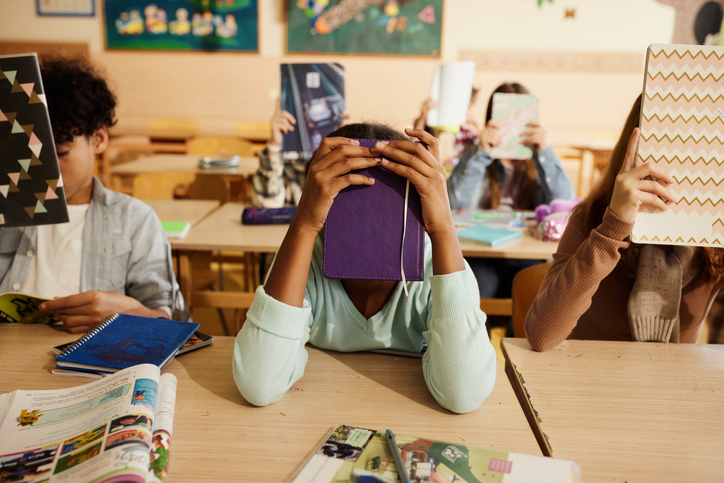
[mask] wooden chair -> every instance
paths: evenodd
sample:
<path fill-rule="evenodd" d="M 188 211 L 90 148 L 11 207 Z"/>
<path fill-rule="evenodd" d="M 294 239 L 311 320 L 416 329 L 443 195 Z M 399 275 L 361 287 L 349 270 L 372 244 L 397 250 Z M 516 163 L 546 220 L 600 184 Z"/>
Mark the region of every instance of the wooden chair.
<path fill-rule="evenodd" d="M 188 154 L 201 156 L 220 157 L 226 157 L 236 155 L 247 157 L 254 155 L 253 145 L 251 142 L 232 137 L 220 136 L 196 136 L 187 141 Z M 221 203 L 228 201 L 239 201 L 243 203 L 250 203 L 251 195 L 251 186 L 250 177 L 240 179 L 236 178 L 228 178 L 224 181 L 227 183 L 227 199 Z M 199 198 L 202 199 L 221 199 L 214 197 L 212 198 Z"/>
<path fill-rule="evenodd" d="M 198 122 L 186 119 L 155 119 L 148 122 L 148 130 L 149 136 L 153 142 L 155 140 L 176 141 L 183 142 L 199 133 L 200 129 Z"/>
<path fill-rule="evenodd" d="M 271 138 L 271 129 L 269 121 L 250 121 L 246 122 L 239 122 L 234 126 L 234 130 L 238 137 L 255 143 L 265 143 Z"/>
<path fill-rule="evenodd" d="M 530 267 L 522 270 L 514 277 L 512 285 L 512 316 L 514 337 L 525 337 L 524 323 L 526 315 L 532 304 L 537 294 L 541 284 L 547 272 L 553 263 L 549 262 Z"/>

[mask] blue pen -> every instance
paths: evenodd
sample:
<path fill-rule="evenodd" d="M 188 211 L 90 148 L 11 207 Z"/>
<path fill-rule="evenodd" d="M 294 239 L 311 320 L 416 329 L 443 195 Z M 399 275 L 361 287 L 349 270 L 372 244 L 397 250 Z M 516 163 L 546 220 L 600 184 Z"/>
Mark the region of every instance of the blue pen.
<path fill-rule="evenodd" d="M 387 441 L 398 471 L 400 478 L 403 483 L 412 483 L 407 472 L 398 447 L 396 442 L 395 437 L 391 430 L 387 429 L 386 432 L 386 437 Z"/>

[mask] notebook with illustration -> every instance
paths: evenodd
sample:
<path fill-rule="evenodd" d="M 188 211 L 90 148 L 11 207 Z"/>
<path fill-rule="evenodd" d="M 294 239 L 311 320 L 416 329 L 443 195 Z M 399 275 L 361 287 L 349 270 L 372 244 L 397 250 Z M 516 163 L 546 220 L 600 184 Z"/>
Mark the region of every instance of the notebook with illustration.
<path fill-rule="evenodd" d="M 50 323 L 58 321 L 57 317 L 53 314 L 41 311 L 39 305 L 49 300 L 22 293 L 5 293 L 0 295 L 0 322 L 19 323 L 31 324 L 38 323 Z"/>
<path fill-rule="evenodd" d="M 472 225 L 457 232 L 459 239 L 483 245 L 492 247 L 515 240 L 522 237 L 522 231 L 495 227 L 484 225 Z"/>
<path fill-rule="evenodd" d="M 68 221 L 65 197 L 38 63 L 37 54 L 25 54 L 0 56 L 0 228 L 62 223 Z"/>
<path fill-rule="evenodd" d="M 668 189 L 679 200 L 663 213 L 657 210 L 638 213 L 631 237 L 632 241 L 639 243 L 724 247 L 724 193 L 722 182 L 724 178 L 724 47 L 685 45 L 653 45 L 648 48 L 640 123 L 641 133 L 636 160 L 636 164 L 652 162 L 668 172 L 677 182 Z"/>
<path fill-rule="evenodd" d="M 502 139 L 500 144 L 492 148 L 491 156 L 496 159 L 531 159 L 533 155 L 532 149 L 521 144 L 522 138 L 521 134 L 528 129 L 527 125 L 532 122 L 538 122 L 539 114 L 539 101 L 537 97 L 528 94 L 497 93 L 493 94 L 492 120 L 498 122 Z"/>
<path fill-rule="evenodd" d="M 55 360 L 58 367 L 68 369 L 95 371 L 112 373 L 137 364 L 152 364 L 162 368 L 191 337 L 200 325 L 196 323 L 177 321 L 160 318 L 152 318 L 123 314 L 116 314 L 100 324 L 58 355 Z"/>
<path fill-rule="evenodd" d="M 323 138 L 338 128 L 342 120 L 341 115 L 345 108 L 345 69 L 340 63 L 301 63 L 299 64 L 281 64 L 281 108 L 294 116 L 296 120 L 293 131 L 283 135 L 282 153 L 285 158 L 311 157 Z"/>
<path fill-rule="evenodd" d="M 403 280 L 401 267 L 404 267 L 404 278 L 408 281 L 422 281 L 424 277 L 424 226 L 420 197 L 413 184 L 409 183 L 406 212 L 405 203 L 407 183 L 406 179 L 380 166 L 353 171 L 375 179 L 374 185 L 351 186 L 344 189 L 337 195 L 328 214 L 324 231 L 324 252 L 323 273 L 326 278 L 337 279 Z M 373 147 L 375 140 L 359 139 L 360 146 Z"/>
<path fill-rule="evenodd" d="M 404 468 L 406 480 L 417 483 L 432 482 L 453 482 L 482 483 L 487 482 L 510 483 L 545 482 L 550 483 L 576 483 L 581 481 L 581 467 L 573 461 L 511 452 L 498 449 L 484 448 L 396 434 L 395 438 Z M 398 483 L 402 481 L 383 431 L 366 429 L 345 425 L 337 425 L 289 481 L 293 483 L 339 483 L 343 482 L 374 483 Z"/>

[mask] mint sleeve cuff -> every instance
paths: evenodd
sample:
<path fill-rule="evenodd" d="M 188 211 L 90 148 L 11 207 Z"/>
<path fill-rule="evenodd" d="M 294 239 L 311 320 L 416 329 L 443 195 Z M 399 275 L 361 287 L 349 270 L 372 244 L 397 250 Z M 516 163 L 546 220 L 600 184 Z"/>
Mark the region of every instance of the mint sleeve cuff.
<path fill-rule="evenodd" d="M 480 304 L 477 286 L 473 275 L 466 263 L 466 269 L 461 271 L 443 275 L 434 275 L 430 277 L 432 304 L 432 318 L 442 318 L 460 315 L 476 310 L 479 310 Z"/>
<path fill-rule="evenodd" d="M 264 286 L 259 286 L 256 291 L 254 300 L 247 314 L 247 321 L 252 323 L 262 330 L 283 338 L 300 340 L 305 337 L 305 329 L 308 325 L 311 312 L 311 308 L 306 299 L 302 308 L 291 306 L 277 300 L 265 293 Z"/>

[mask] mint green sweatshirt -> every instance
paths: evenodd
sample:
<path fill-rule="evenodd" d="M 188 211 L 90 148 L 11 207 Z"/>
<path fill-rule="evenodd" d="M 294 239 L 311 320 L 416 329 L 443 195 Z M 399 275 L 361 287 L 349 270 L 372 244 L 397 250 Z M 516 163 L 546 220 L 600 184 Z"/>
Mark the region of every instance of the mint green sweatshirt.
<path fill-rule="evenodd" d="M 305 344 L 309 342 L 319 348 L 344 352 L 386 348 L 419 352 L 426 340 L 428 348 L 422 359 L 423 374 L 430 392 L 441 406 L 453 412 L 464 413 L 476 409 L 492 391 L 496 372 L 496 357 L 485 327 L 486 315 L 479 309 L 479 294 L 476 280 L 469 266 L 463 271 L 437 276 L 432 275 L 431 241 L 425 236 L 425 281 L 408 283 L 409 296 L 405 295 L 402 284 L 398 283 L 389 301 L 378 313 L 367 319 L 358 311 L 348 297 L 340 280 L 325 278 L 322 273 L 323 245 L 321 236 L 316 240 L 302 308 L 287 305 L 266 294 L 262 285 L 257 289 L 254 301 L 248 312 L 246 322 L 236 338 L 233 361 L 233 374 L 238 388 L 246 400 L 259 407 L 279 401 L 288 389 L 303 375 L 308 359 Z"/>

